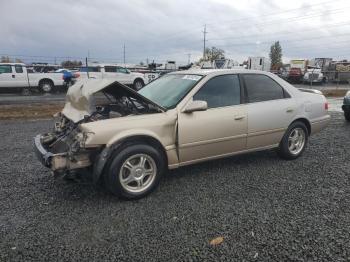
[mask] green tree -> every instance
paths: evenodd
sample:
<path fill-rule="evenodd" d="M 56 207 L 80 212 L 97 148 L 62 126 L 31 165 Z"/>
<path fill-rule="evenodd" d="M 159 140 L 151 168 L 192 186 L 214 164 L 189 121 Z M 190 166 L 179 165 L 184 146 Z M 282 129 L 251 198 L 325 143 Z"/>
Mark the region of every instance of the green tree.
<path fill-rule="evenodd" d="M 210 61 L 212 62 L 217 59 L 225 58 L 225 51 L 222 49 L 216 47 L 212 47 L 210 48 L 206 48 L 205 51 L 205 57 L 200 59 L 199 63 L 200 62 L 205 61 Z"/>
<path fill-rule="evenodd" d="M 282 49 L 280 44 L 279 41 L 276 41 L 270 48 L 270 52 L 269 56 L 271 61 L 271 69 L 274 70 L 278 70 L 282 65 Z"/>
<path fill-rule="evenodd" d="M 77 60 L 71 61 L 72 60 L 68 60 L 66 61 L 62 61 L 61 65 L 63 66 L 61 67 L 68 68 L 73 68 L 82 66 L 82 62 L 80 61 L 75 61 Z"/>

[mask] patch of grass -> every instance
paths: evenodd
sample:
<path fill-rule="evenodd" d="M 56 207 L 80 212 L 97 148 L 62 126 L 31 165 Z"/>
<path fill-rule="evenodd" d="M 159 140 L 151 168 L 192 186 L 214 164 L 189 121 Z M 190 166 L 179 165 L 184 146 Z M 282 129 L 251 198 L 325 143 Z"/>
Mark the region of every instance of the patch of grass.
<path fill-rule="evenodd" d="M 63 103 L 56 103 L 54 104 L 42 104 L 20 105 L 4 105 L 0 106 L 0 120 L 19 119 L 43 119 L 52 118 L 54 114 L 61 111 L 64 105 Z"/>
<path fill-rule="evenodd" d="M 322 90 L 322 93 L 327 97 L 341 97 L 345 96 L 345 95 L 349 89 L 326 89 Z"/>

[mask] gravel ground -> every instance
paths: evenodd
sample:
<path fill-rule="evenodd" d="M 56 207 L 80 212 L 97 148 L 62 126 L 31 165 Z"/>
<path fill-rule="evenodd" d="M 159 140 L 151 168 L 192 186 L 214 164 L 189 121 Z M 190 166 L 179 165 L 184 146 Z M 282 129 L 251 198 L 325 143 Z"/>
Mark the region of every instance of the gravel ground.
<path fill-rule="evenodd" d="M 161 183 L 159 189 L 146 198 L 136 201 L 122 201 L 91 185 L 76 184 L 53 179 L 48 171 L 39 164 L 31 150 L 31 137 L 49 128 L 51 121 L 0 121 L 1 148 L 0 219 L 0 261 L 212 261 L 306 261 L 350 261 L 350 139 L 350 124 L 345 123 L 340 113 L 332 113 L 332 124 L 325 131 L 312 137 L 304 156 L 294 161 L 280 160 L 273 151 L 254 153 L 196 165 L 169 172 Z M 224 240 L 220 245 L 210 246 L 209 240 L 221 236 Z"/>

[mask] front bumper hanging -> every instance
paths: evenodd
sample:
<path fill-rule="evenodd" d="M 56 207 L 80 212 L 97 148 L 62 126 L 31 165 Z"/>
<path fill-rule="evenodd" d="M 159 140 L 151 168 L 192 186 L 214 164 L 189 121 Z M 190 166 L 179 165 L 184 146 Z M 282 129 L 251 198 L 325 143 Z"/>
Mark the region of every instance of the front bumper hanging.
<path fill-rule="evenodd" d="M 90 166 L 91 162 L 88 154 L 78 154 L 73 156 L 69 156 L 67 152 L 59 153 L 53 153 L 48 151 L 42 143 L 42 135 L 37 135 L 34 139 L 34 151 L 36 155 L 39 160 L 45 167 L 49 168 L 53 171 L 58 171 L 56 170 L 64 171 L 82 168 Z"/>

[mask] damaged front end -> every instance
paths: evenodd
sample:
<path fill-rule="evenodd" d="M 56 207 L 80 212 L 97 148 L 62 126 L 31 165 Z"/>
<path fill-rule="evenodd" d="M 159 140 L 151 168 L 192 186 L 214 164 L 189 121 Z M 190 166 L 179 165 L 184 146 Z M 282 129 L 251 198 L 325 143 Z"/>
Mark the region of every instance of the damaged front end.
<path fill-rule="evenodd" d="M 85 168 L 91 166 L 94 158 L 98 152 L 98 148 L 85 148 L 84 141 L 86 141 L 88 135 L 79 131 L 79 124 L 76 124 L 68 119 L 64 116 L 60 115 L 58 120 L 55 124 L 54 131 L 46 134 L 38 135 L 34 138 L 34 146 L 35 152 L 38 158 L 43 165 L 49 168 L 57 174 L 60 173 L 64 173 L 68 171 L 73 171 L 77 169 Z"/>
<path fill-rule="evenodd" d="M 49 168 L 57 175 L 71 174 L 80 169 L 89 169 L 103 149 L 105 145 L 87 145 L 86 141 L 95 134 L 87 132 L 83 132 L 81 127 L 86 123 L 109 119 L 141 114 L 147 114 L 163 112 L 163 108 L 143 97 L 131 89 L 117 82 L 108 80 L 90 80 L 83 82 L 79 82 L 72 86 L 67 92 L 66 103 L 61 113 L 56 114 L 54 127 L 52 131 L 48 133 L 37 135 L 34 139 L 34 150 L 39 160 L 44 166 Z"/>

